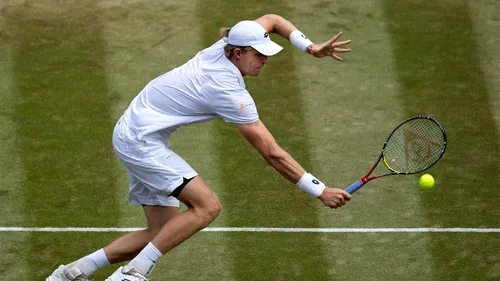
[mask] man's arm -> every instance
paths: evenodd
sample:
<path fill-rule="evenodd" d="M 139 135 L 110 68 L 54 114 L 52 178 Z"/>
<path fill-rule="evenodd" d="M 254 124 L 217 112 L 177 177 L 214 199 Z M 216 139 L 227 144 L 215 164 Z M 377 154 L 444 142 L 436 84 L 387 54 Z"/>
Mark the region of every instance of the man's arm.
<path fill-rule="evenodd" d="M 257 151 L 261 154 L 268 164 L 274 168 L 283 176 L 291 182 L 298 185 L 305 175 L 308 175 L 301 165 L 296 161 L 285 151 L 277 144 L 274 138 L 261 121 L 260 120 L 249 124 L 236 124 L 240 132 L 251 145 L 255 147 Z M 317 197 L 321 200 L 324 205 L 333 208 L 337 208 L 344 205 L 351 199 L 351 195 L 341 189 L 326 187 Z"/>
<path fill-rule="evenodd" d="M 294 184 L 298 182 L 305 172 L 304 168 L 297 162 L 285 151 L 277 144 L 274 138 L 261 121 L 260 120 L 249 124 L 238 124 L 237 126 L 240 132 L 251 145 L 260 153 L 267 163 L 277 170 L 284 177 Z"/>
<path fill-rule="evenodd" d="M 270 33 L 276 33 L 284 38 L 289 40 L 290 35 L 293 31 L 297 29 L 292 23 L 280 16 L 275 14 L 267 14 L 255 20 L 259 24 L 264 27 L 265 30 Z"/>
<path fill-rule="evenodd" d="M 275 33 L 291 41 L 293 45 L 317 58 L 327 57 L 331 57 L 339 61 L 344 60 L 334 53 L 346 53 L 352 51 L 349 49 L 339 47 L 349 44 L 352 40 L 347 40 L 339 42 L 335 42 L 342 36 L 342 32 L 337 33 L 335 36 L 323 43 L 319 44 L 314 44 L 295 27 L 292 23 L 280 16 L 275 14 L 267 14 L 255 20 L 258 23 L 269 33 Z"/>

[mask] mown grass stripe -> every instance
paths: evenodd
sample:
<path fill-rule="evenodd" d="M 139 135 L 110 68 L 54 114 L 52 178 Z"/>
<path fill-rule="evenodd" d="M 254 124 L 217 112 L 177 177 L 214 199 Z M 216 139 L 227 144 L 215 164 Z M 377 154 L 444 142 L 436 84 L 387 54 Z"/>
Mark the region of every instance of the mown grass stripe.
<path fill-rule="evenodd" d="M 24 224 L 24 193 L 22 189 L 22 183 L 24 179 L 24 173 L 21 161 L 18 154 L 16 142 L 16 124 L 14 120 L 16 97 L 15 87 L 12 75 L 12 60 L 11 62 L 12 51 L 14 47 L 11 43 L 10 38 L 11 34 L 2 31 L 7 30 L 7 23 L 1 15 L 3 10 L 4 4 L 0 2 L 0 128 L 0 154 L 1 158 L 0 165 L 0 203 L 2 214 L 0 217 L 0 226 L 7 226 Z M 28 271 L 25 259 L 20 258 L 20 254 L 29 250 L 25 243 L 26 239 L 29 237 L 29 233 L 11 233 L 0 237 L 0 253 L 0 264 L 2 264 L 0 271 L 0 275 L 6 280 L 26 280 Z"/>
<path fill-rule="evenodd" d="M 309 125 L 308 132 L 314 159 L 314 173 L 333 187 L 344 188 L 366 173 L 373 163 L 385 138 L 397 123 L 406 118 L 406 113 L 399 107 L 397 77 L 390 49 L 390 37 L 386 28 L 383 3 L 379 1 L 352 0 L 347 2 L 327 1 L 297 3 L 293 22 L 313 40 L 318 43 L 343 30 L 342 40 L 351 39 L 351 53 L 339 55 L 345 59 L 341 62 L 330 59 L 316 59 L 306 55 L 297 55 L 294 59 L 299 62 L 301 73 L 300 82 L 304 98 L 307 102 Z M 399 178 L 389 178 L 373 182 L 357 193 L 345 207 L 333 211 L 318 205 L 322 227 L 348 228 L 353 227 L 406 227 L 425 224 L 425 215 L 416 198 L 422 191 L 412 176 Z M 433 278 L 428 269 L 432 262 L 425 246 L 426 239 L 414 239 L 411 251 L 401 251 L 392 247 L 380 248 L 376 255 L 366 254 L 359 258 L 362 245 L 377 245 L 378 239 L 360 236 L 355 240 L 352 235 L 338 243 L 347 250 L 339 255 L 335 241 L 329 241 L 327 258 L 333 275 L 329 280 L 425 280 Z M 334 236 L 324 232 L 323 239 Z M 383 268 L 395 268 L 389 272 L 384 272 Z M 377 270 L 367 264 L 376 264 Z M 395 234 L 393 240 L 398 241 Z"/>
<path fill-rule="evenodd" d="M 262 227 L 207 227 L 201 231 L 204 232 L 263 232 L 270 233 L 274 232 L 285 233 L 500 233 L 500 228 L 416 228 L 284 228 Z M 0 232 L 129 232 L 141 230 L 145 228 L 111 228 L 81 227 L 63 227 L 59 228 L 55 227 L 41 227 L 37 228 L 29 227 L 0 227 Z"/>
<path fill-rule="evenodd" d="M 114 102 L 114 118 L 118 119 L 133 99 L 150 80 L 184 63 L 193 57 L 197 52 L 206 47 L 200 35 L 202 24 L 191 24 L 197 22 L 196 1 L 177 1 L 169 0 L 151 5 L 150 0 L 127 0 L 125 1 L 108 1 L 100 4 L 107 19 L 103 33 L 106 40 L 106 72 L 110 86 L 116 98 Z M 231 276 L 231 260 L 226 257 L 230 251 L 223 235 L 204 235 L 199 237 L 195 235 L 177 247 L 165 257 L 157 262 L 153 278 L 160 276 L 167 280 L 186 280 L 195 275 L 203 276 L 204 280 L 223 280 L 225 276 Z M 209 122 L 178 129 L 171 137 L 169 147 L 187 161 L 218 193 L 220 168 L 214 162 L 218 154 L 213 152 L 213 123 Z M 121 220 L 109 226 L 144 226 L 146 222 L 141 207 L 130 205 L 126 201 L 129 182 L 123 164 L 116 161 L 120 173 L 118 179 L 120 187 L 117 191 L 116 197 Z M 191 254 L 205 251 L 210 244 L 214 244 L 214 249 L 218 254 L 216 259 L 212 259 L 208 266 L 206 256 L 199 254 Z M 96 280 L 107 278 L 105 273 L 97 272 Z M 224 216 L 220 216 L 215 223 L 225 225 Z M 116 237 L 122 234 L 120 231 L 110 234 Z M 134 231 L 138 228 L 127 228 L 126 231 Z M 187 208 L 181 203 L 181 211 Z M 200 267 L 200 263 L 206 266 Z"/>
<path fill-rule="evenodd" d="M 115 203 L 115 187 L 113 157 L 110 138 L 114 122 L 110 120 L 110 100 L 105 72 L 101 64 L 105 57 L 104 42 L 101 35 L 102 21 L 98 8 L 89 1 L 84 6 L 62 5 L 56 1 L 8 7 L 5 16 L 13 47 L 12 60 L 12 69 L 16 95 L 14 119 L 16 124 L 17 146 L 24 170 L 25 178 L 21 185 L 24 193 L 24 221 L 32 225 L 65 225 L 70 224 L 97 225 L 116 220 L 118 216 L 114 209 Z M 74 251 L 68 251 L 62 247 L 53 247 L 64 242 L 58 236 L 48 240 L 36 233 L 31 233 L 27 244 L 31 253 L 45 253 L 26 255 L 30 280 L 40 279 L 40 275 L 48 274 L 58 262 L 67 262 L 89 253 L 87 249 L 80 248 Z"/>
<path fill-rule="evenodd" d="M 218 194 L 221 198 L 226 224 L 238 226 L 261 224 L 280 226 L 291 226 L 306 225 L 312 227 L 319 226 L 316 209 L 318 202 L 281 177 L 275 170 L 268 166 L 259 154 L 241 137 L 233 124 L 228 124 L 218 120 L 213 135 L 217 142 L 213 150 L 218 156 L 218 166 L 221 172 L 221 190 Z M 289 42 L 276 35 L 271 35 L 273 40 L 286 47 L 280 54 L 269 58 L 269 64 L 264 67 L 259 77 L 246 77 L 245 81 L 248 89 L 255 101 L 262 121 L 275 137 L 278 143 L 303 165 L 308 171 L 311 166 L 308 139 L 301 132 L 306 131 L 308 125 L 304 118 L 303 103 L 298 85 L 298 73 L 292 58 L 296 50 L 289 46 Z M 233 275 L 236 280 L 261 280 L 271 276 L 277 276 L 275 280 L 290 280 L 300 278 L 324 280 L 328 274 L 328 263 L 319 236 L 304 240 L 297 236 L 285 237 L 268 243 L 261 240 L 244 239 L 238 235 L 228 235 L 227 238 L 232 254 Z M 209 46 L 219 39 L 219 28 L 229 27 L 241 20 L 252 20 L 271 12 L 290 18 L 292 7 L 283 1 L 270 2 L 265 5 L 254 5 L 249 9 L 250 2 L 198 1 L 198 21 L 203 27 L 204 45 Z M 292 244 L 300 248 L 300 252 L 283 254 L 287 244 Z"/>
<path fill-rule="evenodd" d="M 110 100 L 105 72 L 101 65 L 104 58 L 104 43 L 100 35 L 101 22 L 90 4 L 88 10 L 73 14 L 71 9 L 64 15 L 53 14 L 50 10 L 13 9 L 9 15 L 9 24 L 16 47 L 13 52 L 13 75 L 16 85 L 17 97 L 15 119 L 17 127 L 18 143 L 27 179 L 24 185 L 26 192 L 26 221 L 36 225 L 42 225 L 47 223 L 64 224 L 76 217 L 85 223 L 99 224 L 113 216 L 112 207 L 114 203 L 114 170 L 109 170 L 114 159 L 111 143 L 111 134 L 114 124 L 110 117 Z"/>
<path fill-rule="evenodd" d="M 477 39 L 472 22 L 467 1 L 403 1 L 385 0 L 387 18 L 394 48 L 394 54 L 402 91 L 400 97 L 403 108 L 409 116 L 420 114 L 431 115 L 442 122 L 448 134 L 448 149 L 442 160 L 429 171 L 436 177 L 437 185 L 433 192 L 423 193 L 421 204 L 425 211 L 427 224 L 445 226 L 455 225 L 474 226 L 498 226 L 498 213 L 500 213 L 496 184 L 499 180 L 500 156 L 498 145 L 499 136 L 491 109 L 487 83 L 481 64 Z M 489 280 L 498 263 L 487 262 L 489 257 L 498 256 L 498 251 L 489 247 L 491 240 L 475 240 L 463 239 L 451 244 L 447 237 L 437 237 L 429 241 L 430 250 L 434 260 L 434 270 L 437 280 L 461 280 L 465 276 L 474 276 L 474 280 Z M 456 258 L 464 254 L 464 249 L 482 249 L 469 253 L 464 258 Z"/>

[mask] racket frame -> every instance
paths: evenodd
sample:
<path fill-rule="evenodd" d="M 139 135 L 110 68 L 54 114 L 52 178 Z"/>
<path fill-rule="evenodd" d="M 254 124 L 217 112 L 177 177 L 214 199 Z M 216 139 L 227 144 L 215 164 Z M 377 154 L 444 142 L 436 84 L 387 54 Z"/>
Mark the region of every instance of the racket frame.
<path fill-rule="evenodd" d="M 344 190 L 350 194 L 351 194 L 358 190 L 368 182 L 374 179 L 392 175 L 406 175 L 420 173 L 432 167 L 443 155 L 446 149 L 447 145 L 447 137 L 446 132 L 442 126 L 437 120 L 433 118 L 428 116 L 418 115 L 419 116 L 414 116 L 404 121 L 395 128 L 392 131 L 387 137 L 383 145 L 382 150 L 375 163 L 365 176 L 355 182 Z M 389 140 L 396 130 L 406 123 L 411 121 L 415 119 L 427 119 L 432 121 L 439 126 L 444 138 L 443 143 L 439 157 L 431 164 L 423 169 L 418 171 L 410 172 L 400 172 L 392 169 L 385 159 L 384 155 L 387 144 Z M 382 158 L 384 158 L 384 164 L 390 172 L 370 177 L 371 174 L 375 169 Z"/>

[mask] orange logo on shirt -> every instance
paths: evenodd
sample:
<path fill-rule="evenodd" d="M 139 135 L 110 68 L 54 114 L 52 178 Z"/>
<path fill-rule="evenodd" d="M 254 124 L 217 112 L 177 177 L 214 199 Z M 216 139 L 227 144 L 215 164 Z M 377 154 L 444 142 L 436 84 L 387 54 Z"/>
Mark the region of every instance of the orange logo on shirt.
<path fill-rule="evenodd" d="M 246 106 L 244 104 L 240 104 L 240 108 L 244 108 Z"/>

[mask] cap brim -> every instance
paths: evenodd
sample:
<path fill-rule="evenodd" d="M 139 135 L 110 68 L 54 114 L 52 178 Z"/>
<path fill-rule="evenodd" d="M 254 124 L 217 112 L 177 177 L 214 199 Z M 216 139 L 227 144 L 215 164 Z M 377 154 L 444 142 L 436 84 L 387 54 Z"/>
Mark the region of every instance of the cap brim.
<path fill-rule="evenodd" d="M 251 45 L 251 47 L 258 51 L 260 53 L 266 56 L 272 56 L 276 54 L 282 50 L 284 48 L 272 41 L 267 42 L 262 44 Z"/>

